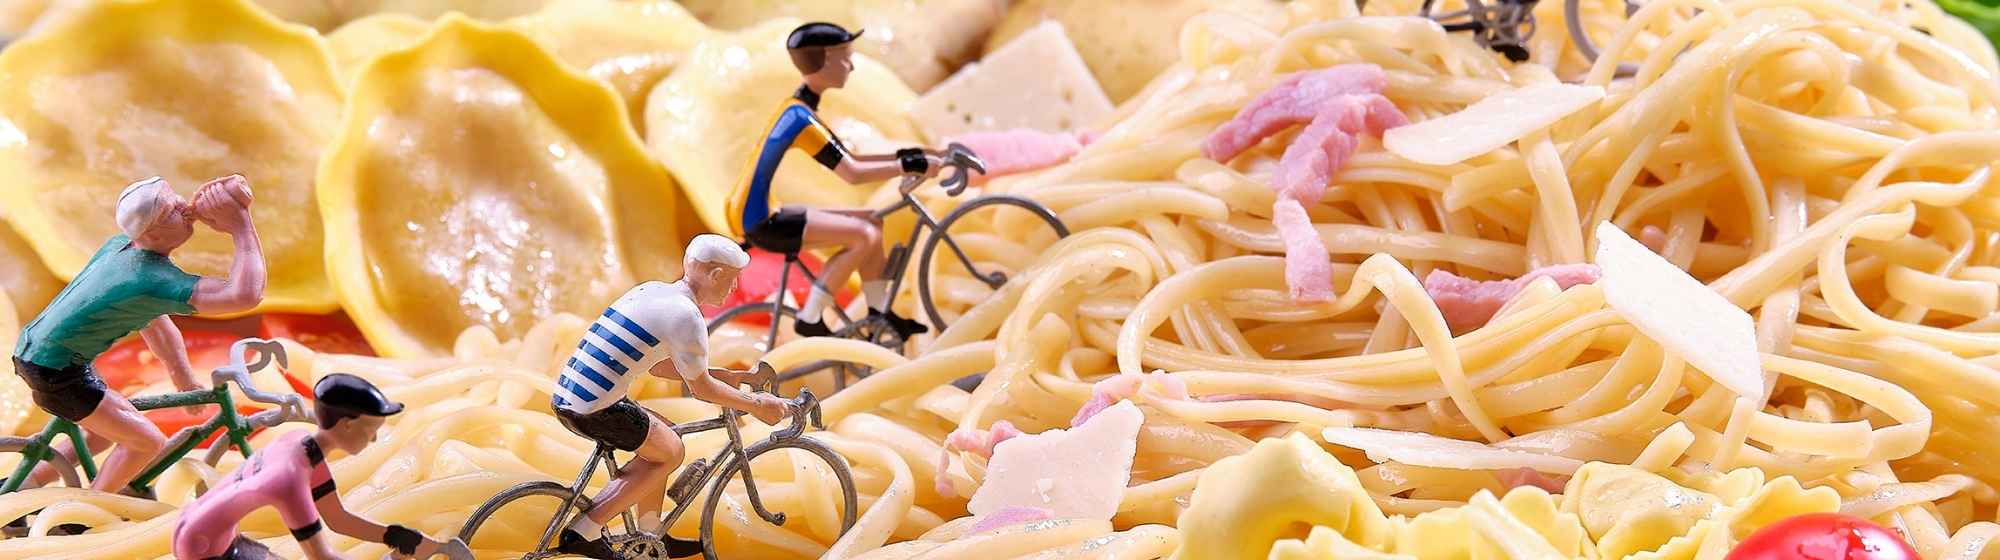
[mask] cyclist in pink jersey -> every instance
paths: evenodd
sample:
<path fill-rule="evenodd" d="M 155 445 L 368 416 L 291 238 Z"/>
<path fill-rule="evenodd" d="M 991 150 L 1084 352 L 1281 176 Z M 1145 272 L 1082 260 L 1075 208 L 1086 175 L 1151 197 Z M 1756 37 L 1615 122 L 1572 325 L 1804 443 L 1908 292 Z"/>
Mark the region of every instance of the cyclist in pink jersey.
<path fill-rule="evenodd" d="M 315 386 L 315 415 L 319 430 L 288 433 L 262 448 L 222 482 L 185 508 L 173 536 L 173 553 L 178 560 L 253 560 L 273 557 L 267 548 L 237 532 L 237 522 L 266 505 L 275 509 L 310 560 L 341 559 L 322 527 L 362 540 L 387 544 L 400 555 L 427 559 L 443 544 L 402 525 L 383 526 L 347 511 L 341 502 L 327 460 L 327 451 L 357 454 L 373 442 L 386 417 L 401 412 L 402 404 L 387 400 L 376 387 L 355 375 L 336 373 L 320 379 Z"/>

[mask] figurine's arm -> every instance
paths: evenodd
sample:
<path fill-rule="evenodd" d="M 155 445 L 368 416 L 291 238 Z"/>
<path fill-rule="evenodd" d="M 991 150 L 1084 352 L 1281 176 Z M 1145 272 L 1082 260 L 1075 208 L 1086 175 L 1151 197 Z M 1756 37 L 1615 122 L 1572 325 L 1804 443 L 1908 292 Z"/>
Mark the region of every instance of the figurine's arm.
<path fill-rule="evenodd" d="M 706 358 L 706 346 L 698 341 L 689 341 L 685 337 L 706 336 L 705 328 L 698 325 L 689 325 L 675 330 L 680 337 L 670 336 L 668 342 L 671 346 L 672 355 L 654 365 L 647 373 L 657 377 L 684 380 L 695 397 L 703 401 L 749 413 L 771 425 L 783 417 L 785 401 L 772 396 L 745 392 L 730 386 L 711 374 Z"/>
<path fill-rule="evenodd" d="M 385 526 L 354 514 L 346 510 L 334 488 L 330 472 L 323 464 L 318 469 L 325 474 L 325 481 L 313 490 L 315 508 L 333 532 L 353 537 L 361 540 L 385 544 L 396 550 L 395 538 L 390 532 L 409 532 L 407 538 L 413 537 L 418 538 L 413 555 L 418 558 L 427 558 L 441 543 L 406 528 L 398 526 Z M 311 547 L 302 539 L 301 545 L 309 551 Z"/>
<path fill-rule="evenodd" d="M 196 212 L 203 222 L 232 236 L 235 247 L 233 261 L 228 279 L 205 277 L 197 282 L 190 303 L 200 313 L 227 313 L 252 309 L 262 300 L 267 278 L 267 272 L 260 241 L 250 214 L 251 195 L 247 182 L 239 176 L 232 175 L 203 186 L 196 194 Z"/>
<path fill-rule="evenodd" d="M 188 391 L 201 388 L 194 375 L 181 332 L 168 316 L 160 316 L 140 330 L 141 337 L 150 351 L 159 359 L 177 389 L 181 391 Z"/>

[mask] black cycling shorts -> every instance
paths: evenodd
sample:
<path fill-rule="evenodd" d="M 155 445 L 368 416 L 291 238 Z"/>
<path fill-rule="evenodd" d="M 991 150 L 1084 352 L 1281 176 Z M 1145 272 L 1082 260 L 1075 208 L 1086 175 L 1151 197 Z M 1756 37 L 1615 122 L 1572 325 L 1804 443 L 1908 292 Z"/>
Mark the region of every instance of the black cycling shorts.
<path fill-rule="evenodd" d="M 108 388 L 88 363 L 60 369 L 47 368 L 24 360 L 17 356 L 13 358 L 16 373 L 31 390 L 33 400 L 39 407 L 53 415 L 74 422 L 79 422 L 93 413 L 106 393 Z"/>
<path fill-rule="evenodd" d="M 799 207 L 784 207 L 745 232 L 746 238 L 752 246 L 768 251 L 781 254 L 794 254 L 801 251 L 806 220 L 806 210 Z"/>
<path fill-rule="evenodd" d="M 650 426 L 648 419 L 649 414 L 645 409 L 629 398 L 623 398 L 606 408 L 587 414 L 580 414 L 559 406 L 553 408 L 560 423 L 574 433 L 623 451 L 635 451 L 645 442 Z"/>

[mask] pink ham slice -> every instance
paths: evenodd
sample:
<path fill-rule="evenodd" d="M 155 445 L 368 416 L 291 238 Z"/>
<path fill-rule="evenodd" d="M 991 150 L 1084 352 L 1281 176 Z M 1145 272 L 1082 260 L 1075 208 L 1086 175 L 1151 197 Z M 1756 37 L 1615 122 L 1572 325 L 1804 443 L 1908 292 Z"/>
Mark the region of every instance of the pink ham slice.
<path fill-rule="evenodd" d="M 1233 118 L 1208 136 L 1203 145 L 1204 154 L 1213 161 L 1226 162 L 1268 137 L 1294 125 L 1310 122 L 1328 107 L 1327 103 L 1333 98 L 1354 94 L 1380 93 L 1387 85 L 1387 75 L 1380 67 L 1370 64 L 1345 64 L 1321 70 L 1295 74 L 1255 98 Z"/>
<path fill-rule="evenodd" d="M 976 519 L 964 534 L 972 535 L 1003 527 L 1024 523 L 1049 519 L 1053 517 L 1053 511 L 1043 508 L 1010 505 L 1003 507 L 989 515 Z"/>
<path fill-rule="evenodd" d="M 1143 374 L 1121 373 L 1112 377 L 1096 382 L 1092 388 L 1092 395 L 1073 417 L 1071 427 L 1080 426 L 1092 417 L 1120 401 L 1139 395 L 1142 391 L 1155 398 L 1175 400 L 1189 400 L 1189 395 L 1185 382 L 1174 376 L 1163 373 Z"/>
<path fill-rule="evenodd" d="M 1318 203 L 1330 181 L 1358 147 L 1360 134 L 1379 135 L 1387 129 L 1407 124 L 1407 118 L 1381 93 L 1388 83 L 1385 71 L 1371 64 L 1349 64 L 1294 75 L 1252 100 L 1244 109 L 1204 139 L 1203 152 L 1211 161 L 1226 162 L 1271 136 L 1300 123 L 1306 125 L 1282 154 L 1273 177 L 1273 188 L 1279 196 L 1273 208 L 1273 222 L 1286 249 L 1286 277 L 1290 295 L 1297 301 L 1328 301 L 1333 298 L 1331 269 L 1327 253 L 1303 207 Z"/>
<path fill-rule="evenodd" d="M 963 428 L 954 431 L 947 436 L 937 467 L 935 482 L 935 488 L 941 496 L 954 496 L 955 491 L 948 481 L 949 459 L 953 450 L 959 450 L 975 454 L 983 458 L 991 458 L 994 449 L 1000 442 L 1025 434 L 1006 420 L 999 420 L 986 430 Z"/>
<path fill-rule="evenodd" d="M 1274 203 L 1272 220 L 1285 250 L 1285 273 L 1289 294 L 1296 302 L 1321 302 L 1334 300 L 1333 275 L 1329 254 L 1306 212 L 1298 201 L 1282 198 Z"/>
<path fill-rule="evenodd" d="M 1521 277 L 1509 280 L 1480 281 L 1462 277 L 1440 269 L 1432 271 L 1424 280 L 1425 288 L 1440 309 L 1450 327 L 1455 331 L 1470 330 L 1484 325 L 1515 295 L 1528 284 L 1541 277 L 1550 277 L 1563 289 L 1579 284 L 1595 282 L 1601 276 L 1598 267 L 1588 264 L 1569 264 L 1543 267 Z"/>
<path fill-rule="evenodd" d="M 1000 176 L 1040 169 L 1064 163 L 1080 151 L 1085 143 L 1081 134 L 1053 133 L 1023 128 L 1001 131 L 984 131 L 968 133 L 947 140 L 965 145 L 985 161 L 987 168 L 986 174 L 974 174 L 972 181 L 976 184 Z"/>

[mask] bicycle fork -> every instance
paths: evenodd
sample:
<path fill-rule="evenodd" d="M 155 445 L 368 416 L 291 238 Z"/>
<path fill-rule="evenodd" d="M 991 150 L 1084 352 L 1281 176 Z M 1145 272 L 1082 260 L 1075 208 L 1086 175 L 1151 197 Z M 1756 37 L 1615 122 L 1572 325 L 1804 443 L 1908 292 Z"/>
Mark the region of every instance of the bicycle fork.
<path fill-rule="evenodd" d="M 41 433 L 30 439 L 30 443 L 21 452 L 22 460 L 4 484 L 0 484 L 0 494 L 10 493 L 20 489 L 38 464 L 55 456 L 53 445 L 58 434 L 67 436 L 75 449 L 78 463 L 84 474 L 86 479 L 95 479 L 97 474 L 96 464 L 90 455 L 81 429 L 74 423 L 59 419 L 50 422 Z"/>

